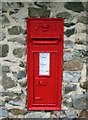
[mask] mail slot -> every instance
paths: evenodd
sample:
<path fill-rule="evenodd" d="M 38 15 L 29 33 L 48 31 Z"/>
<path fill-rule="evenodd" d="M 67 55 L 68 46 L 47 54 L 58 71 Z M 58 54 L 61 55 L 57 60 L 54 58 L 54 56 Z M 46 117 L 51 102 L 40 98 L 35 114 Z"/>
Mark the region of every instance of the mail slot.
<path fill-rule="evenodd" d="M 61 110 L 62 91 L 62 79 L 63 53 L 63 44 L 64 26 L 64 22 L 63 18 L 27 18 L 27 109 L 30 110 Z"/>

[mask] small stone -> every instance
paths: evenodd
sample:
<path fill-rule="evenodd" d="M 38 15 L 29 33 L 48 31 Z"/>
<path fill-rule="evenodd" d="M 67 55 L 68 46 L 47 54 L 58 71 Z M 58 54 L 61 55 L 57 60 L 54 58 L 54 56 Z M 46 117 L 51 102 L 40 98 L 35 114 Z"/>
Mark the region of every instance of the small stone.
<path fill-rule="evenodd" d="M 49 3 L 46 4 L 46 2 L 34 2 L 34 5 L 38 8 L 43 8 L 47 9 L 47 8 L 49 5 Z"/>
<path fill-rule="evenodd" d="M 10 110 L 13 115 L 17 115 L 22 114 L 20 115 L 25 115 L 27 112 L 25 109 L 13 108 L 11 109 Z"/>
<path fill-rule="evenodd" d="M 80 83 L 80 87 L 84 89 L 88 90 L 88 80 L 82 83 Z"/>
<path fill-rule="evenodd" d="M 20 20 L 27 18 L 28 16 L 28 10 L 25 6 L 25 8 L 19 10 L 18 13 L 10 15 L 15 19 L 22 19 Z"/>
<path fill-rule="evenodd" d="M 20 97 L 16 97 L 15 99 L 9 101 L 9 104 L 11 104 L 15 106 L 20 106 L 21 104 L 21 98 Z"/>
<path fill-rule="evenodd" d="M 67 29 L 65 32 L 65 34 L 68 38 L 69 37 L 75 33 L 75 28 L 71 29 Z"/>
<path fill-rule="evenodd" d="M 69 27 L 72 26 L 73 28 L 74 24 L 76 24 L 77 20 L 77 19 L 73 17 L 75 16 L 73 16 L 68 12 L 61 12 L 57 14 L 56 17 L 59 18 L 64 18 L 64 25 L 65 27 Z"/>
<path fill-rule="evenodd" d="M 88 94 L 87 93 L 85 94 L 80 94 L 75 96 L 75 98 L 73 98 L 73 104 L 74 108 L 80 110 L 84 109 L 88 109 Z"/>
<path fill-rule="evenodd" d="M 10 8 L 9 13 L 10 15 L 14 13 L 17 13 L 18 12 L 20 8 L 24 7 L 24 4 L 21 2 L 16 2 L 18 3 L 12 2 L 14 3 L 7 3 L 9 8 Z"/>
<path fill-rule="evenodd" d="M 26 88 L 27 84 L 27 81 L 25 80 L 21 80 L 23 81 L 19 81 L 19 83 L 22 87 Z"/>
<path fill-rule="evenodd" d="M 59 18 L 69 19 L 69 15 L 70 16 L 72 15 L 68 12 L 61 12 L 57 14 L 56 17 Z"/>
<path fill-rule="evenodd" d="M 2 10 L 3 14 L 4 12 L 8 12 L 7 11 L 9 7 L 8 8 L 8 3 L 4 2 L 2 2 Z"/>
<path fill-rule="evenodd" d="M 75 43 L 80 44 L 86 44 L 87 39 L 86 41 L 86 39 L 88 36 L 86 33 L 77 33 L 75 37 Z"/>
<path fill-rule="evenodd" d="M 70 23 L 65 23 L 63 24 L 67 27 L 70 27 L 75 25 L 76 24 L 72 22 Z"/>
<path fill-rule="evenodd" d="M 53 116 L 52 117 L 56 118 L 60 118 L 60 116 L 61 112 L 59 111 L 53 111 L 52 114 Z"/>
<path fill-rule="evenodd" d="M 12 3 L 8 3 L 9 8 L 13 10 L 14 9 L 19 8 L 24 6 L 23 3 L 19 2 L 10 2 Z"/>
<path fill-rule="evenodd" d="M 67 116 L 64 110 L 63 110 L 61 111 L 60 112 L 60 118 L 62 119 L 66 117 Z M 66 120 L 67 120 L 67 119 L 66 118 Z"/>
<path fill-rule="evenodd" d="M 75 44 L 70 40 L 66 40 L 65 39 L 64 44 L 65 49 L 69 49 L 67 48 L 71 49 L 75 47 Z"/>
<path fill-rule="evenodd" d="M 2 66 L 2 71 L 3 73 L 7 73 L 11 71 L 10 70 L 9 66 Z"/>
<path fill-rule="evenodd" d="M 86 57 L 87 55 L 88 57 L 88 51 L 82 50 L 79 50 L 75 51 L 75 53 L 74 59 L 76 59 L 76 61 L 79 57 L 79 61 L 82 62 L 81 58 L 82 59 Z"/>
<path fill-rule="evenodd" d="M 21 36 L 20 36 L 8 39 L 7 41 L 10 42 L 17 42 L 21 44 L 26 45 L 26 40 L 24 39 L 26 39 L 23 35 Z"/>
<path fill-rule="evenodd" d="M 4 89 L 2 85 L 1 84 L 0 82 L 0 93 L 4 92 Z"/>
<path fill-rule="evenodd" d="M 15 94 L 19 94 L 18 95 L 22 93 L 22 90 L 20 85 L 18 84 L 17 86 L 7 89 L 7 92 L 10 96 L 11 92 Z M 12 93 L 12 95 L 13 95 L 13 94 Z"/>
<path fill-rule="evenodd" d="M 85 50 L 86 52 L 86 47 L 87 46 L 83 45 L 76 44 L 74 48 L 76 50 L 80 51 L 81 50 Z"/>
<path fill-rule="evenodd" d="M 12 91 L 8 92 L 10 91 L 6 92 L 7 91 L 3 92 L 3 95 L 1 96 L 8 96 L 13 97 L 19 94 L 16 93 L 16 94 Z"/>
<path fill-rule="evenodd" d="M 67 52 L 65 52 L 64 57 L 64 61 L 68 61 L 73 59 L 73 53 Z"/>
<path fill-rule="evenodd" d="M 81 63 L 79 61 L 69 60 L 69 61 L 64 63 L 64 70 L 69 71 L 74 71 L 81 70 L 83 67 Z"/>
<path fill-rule="evenodd" d="M 2 44 L 4 45 L 0 45 L 0 57 L 6 57 L 9 51 L 9 46 L 6 44 Z"/>
<path fill-rule="evenodd" d="M 19 8 L 15 9 L 14 9 L 10 11 L 9 10 L 9 15 L 11 15 L 18 12 L 19 10 Z"/>
<path fill-rule="evenodd" d="M 8 112 L 6 108 L 4 107 L 0 107 L 0 117 L 3 118 L 3 117 L 6 118 L 8 117 Z"/>
<path fill-rule="evenodd" d="M 19 71 L 17 75 L 18 80 L 19 79 L 23 79 L 22 78 L 26 77 L 26 71 L 24 70 L 25 71 L 21 70 L 23 71 Z"/>
<path fill-rule="evenodd" d="M 25 64 L 22 60 L 19 65 L 21 67 L 25 67 Z"/>
<path fill-rule="evenodd" d="M 5 24 L 11 23 L 10 22 L 8 18 L 7 18 L 5 14 L 3 14 L 2 17 L 2 25 Z"/>
<path fill-rule="evenodd" d="M 82 2 L 66 2 L 64 6 L 66 8 L 75 12 L 81 13 L 79 12 L 85 11 L 85 7 L 83 6 Z"/>
<path fill-rule="evenodd" d="M 12 71 L 13 76 L 17 78 L 17 71 Z"/>
<path fill-rule="evenodd" d="M 80 58 L 81 54 L 79 52 L 79 56 L 76 56 L 75 54 L 73 58 L 74 60 L 75 61 L 79 61 L 81 64 L 83 62 L 83 58 L 81 56 Z"/>
<path fill-rule="evenodd" d="M 24 7 L 24 3 L 20 2 L 16 3 L 20 6 L 18 7 Z"/>
<path fill-rule="evenodd" d="M 12 99 L 11 95 L 9 98 L 9 96 L 5 96 L 5 102 L 8 103 L 11 99 L 12 101 Z"/>
<path fill-rule="evenodd" d="M 83 57 L 84 57 L 88 56 L 88 50 L 80 50 L 81 54 L 82 52 Z"/>
<path fill-rule="evenodd" d="M 14 35 L 25 34 L 25 30 L 24 30 L 19 26 L 14 26 L 8 29 L 8 33 L 11 35 Z"/>
<path fill-rule="evenodd" d="M 72 101 L 72 99 L 70 98 L 66 99 L 63 99 L 63 105 L 65 105 L 67 107 L 72 107 L 73 106 Z"/>
<path fill-rule="evenodd" d="M 68 38 L 68 40 L 73 42 L 74 44 L 75 42 L 76 35 L 74 34 L 72 35 Z M 76 45 L 75 43 L 74 45 Z"/>
<path fill-rule="evenodd" d="M 72 82 L 72 83 L 76 83 L 79 82 L 81 75 L 81 73 L 79 72 L 73 71 L 67 72 L 69 71 L 64 71 L 63 74 L 63 81 L 67 83 Z"/>
<path fill-rule="evenodd" d="M 5 101 L 4 103 L 1 99 L 0 101 L 0 107 L 3 106 L 1 107 L 5 106 Z"/>
<path fill-rule="evenodd" d="M 81 110 L 79 114 L 78 119 L 82 119 L 82 118 L 86 120 L 88 119 L 88 113 L 87 109 L 83 109 L 85 110 Z"/>
<path fill-rule="evenodd" d="M 74 118 L 72 119 L 77 118 L 77 113 L 75 109 L 73 108 L 68 108 L 66 111 L 67 117 L 71 119 Z"/>
<path fill-rule="evenodd" d="M 0 33 L 0 41 L 4 40 L 5 36 L 6 37 L 5 33 L 1 32 Z"/>
<path fill-rule="evenodd" d="M 18 48 L 15 48 L 13 51 L 13 55 L 14 53 L 15 57 L 20 58 L 24 57 L 22 56 L 25 55 L 26 51 L 25 52 L 25 48 L 20 48 L 22 47 Z"/>
<path fill-rule="evenodd" d="M 75 28 L 78 34 L 79 33 L 86 31 L 86 25 L 82 23 L 77 23 L 75 27 Z"/>
<path fill-rule="evenodd" d="M 78 22 L 86 24 L 88 24 L 88 16 L 81 16 L 78 20 Z"/>
<path fill-rule="evenodd" d="M 76 89 L 76 85 L 74 84 L 69 84 L 65 86 L 65 93 L 72 92 L 70 91 L 75 91 Z"/>
<path fill-rule="evenodd" d="M 2 84 L 5 90 L 9 88 L 11 88 L 15 86 L 16 86 L 15 80 L 14 82 L 11 77 L 7 77 L 6 75 L 3 75 L 2 80 Z"/>
<path fill-rule="evenodd" d="M 50 16 L 50 10 L 46 10 L 48 9 L 42 7 L 41 9 L 41 7 L 39 8 L 29 7 L 28 10 L 28 14 L 30 17 L 34 17 L 35 19 L 35 17 L 40 18 L 38 17 L 42 18 L 46 18 Z"/>
<path fill-rule="evenodd" d="M 25 114 L 25 118 L 50 118 L 50 112 L 31 112 L 26 115 Z"/>

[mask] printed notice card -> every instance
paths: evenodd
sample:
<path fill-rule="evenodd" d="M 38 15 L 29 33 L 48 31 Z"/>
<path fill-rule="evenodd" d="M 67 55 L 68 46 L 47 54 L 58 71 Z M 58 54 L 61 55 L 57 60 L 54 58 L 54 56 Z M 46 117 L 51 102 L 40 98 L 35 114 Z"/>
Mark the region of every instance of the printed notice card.
<path fill-rule="evenodd" d="M 50 53 L 39 53 L 39 75 L 49 75 L 50 70 L 49 65 L 50 67 Z"/>

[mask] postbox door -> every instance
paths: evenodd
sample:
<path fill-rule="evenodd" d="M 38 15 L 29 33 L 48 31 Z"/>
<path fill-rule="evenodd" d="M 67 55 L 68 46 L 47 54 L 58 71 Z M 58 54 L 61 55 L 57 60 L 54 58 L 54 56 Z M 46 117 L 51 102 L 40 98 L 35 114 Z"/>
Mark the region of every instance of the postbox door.
<path fill-rule="evenodd" d="M 38 106 L 40 105 L 41 106 L 45 105 L 44 106 L 46 105 L 47 106 L 55 106 L 57 102 L 57 72 L 56 74 L 57 70 L 57 63 L 58 65 L 57 56 L 58 56 L 57 52 L 33 52 L 33 68 L 34 68 L 33 72 L 34 76 L 33 81 L 33 105 L 35 106 L 39 105 Z"/>

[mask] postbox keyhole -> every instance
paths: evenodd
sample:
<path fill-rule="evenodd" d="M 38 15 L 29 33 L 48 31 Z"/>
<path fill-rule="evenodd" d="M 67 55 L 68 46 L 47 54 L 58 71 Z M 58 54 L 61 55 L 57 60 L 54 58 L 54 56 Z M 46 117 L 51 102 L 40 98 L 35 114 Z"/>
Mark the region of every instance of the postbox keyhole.
<path fill-rule="evenodd" d="M 39 86 L 41 82 L 39 80 L 38 82 Z"/>

